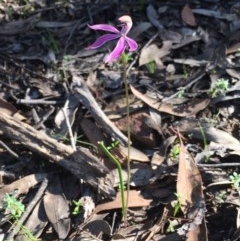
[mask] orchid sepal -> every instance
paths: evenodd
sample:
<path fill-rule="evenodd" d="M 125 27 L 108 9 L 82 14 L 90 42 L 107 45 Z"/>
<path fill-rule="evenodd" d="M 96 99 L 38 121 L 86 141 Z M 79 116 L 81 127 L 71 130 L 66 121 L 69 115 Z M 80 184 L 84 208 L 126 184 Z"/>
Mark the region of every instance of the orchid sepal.
<path fill-rule="evenodd" d="M 94 43 L 87 47 L 87 49 L 95 49 L 100 47 L 109 41 L 119 38 L 120 37 L 115 34 L 106 34 L 104 35 L 103 35 L 98 38 L 97 39 Z"/>
<path fill-rule="evenodd" d="M 105 24 L 99 24 L 95 25 L 88 25 L 88 27 L 94 30 L 100 30 L 110 32 L 116 33 L 120 33 L 120 31 L 118 29 L 111 25 Z"/>

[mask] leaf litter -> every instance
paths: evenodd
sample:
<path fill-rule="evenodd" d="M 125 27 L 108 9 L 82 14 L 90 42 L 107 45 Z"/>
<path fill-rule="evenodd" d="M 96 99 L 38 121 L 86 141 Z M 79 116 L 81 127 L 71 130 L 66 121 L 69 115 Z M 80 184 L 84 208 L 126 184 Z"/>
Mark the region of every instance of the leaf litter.
<path fill-rule="evenodd" d="M 0 76 L 0 130 L 1 134 L 0 151 L 0 201 L 1 205 L 0 240 L 9 237 L 15 240 L 24 240 L 26 230 L 41 240 L 78 240 L 82 239 L 99 240 L 239 240 L 239 196 L 238 179 L 230 180 L 232 173 L 239 173 L 239 138 L 239 77 L 240 7 L 237 0 L 225 2 L 208 0 L 187 2 L 131 1 L 76 1 L 66 2 L 24 1 L 1 1 L 0 43 Z M 139 45 L 139 49 L 128 57 L 128 75 L 130 99 L 131 131 L 131 145 L 130 156 L 131 162 L 130 199 L 127 225 L 121 222 L 121 202 L 119 188 L 119 178 L 115 167 L 98 149 L 98 142 L 103 141 L 110 146 L 117 138 L 121 143 L 112 151 L 123 167 L 124 184 L 127 180 L 126 169 L 126 133 L 127 127 L 121 65 L 118 61 L 106 65 L 102 62 L 115 44 L 110 43 L 100 49 L 85 50 L 96 38 L 97 34 L 86 26 L 101 23 L 117 25 L 117 18 L 127 14 L 132 16 L 133 26 L 129 34 Z M 6 194 L 13 195 L 26 206 L 23 223 L 25 229 L 12 225 L 13 220 L 4 208 L 4 198 Z M 78 215 L 73 214 L 76 203 L 80 203 Z"/>

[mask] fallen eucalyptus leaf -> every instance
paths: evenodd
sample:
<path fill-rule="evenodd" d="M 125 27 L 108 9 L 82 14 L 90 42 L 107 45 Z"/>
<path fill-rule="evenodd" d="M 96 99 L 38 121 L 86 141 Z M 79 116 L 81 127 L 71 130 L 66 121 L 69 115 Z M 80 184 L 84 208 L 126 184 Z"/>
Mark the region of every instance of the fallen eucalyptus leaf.
<path fill-rule="evenodd" d="M 172 42 L 170 41 L 163 41 L 163 46 L 160 48 L 158 48 L 156 44 L 152 44 L 142 49 L 139 60 L 139 66 L 141 66 L 143 65 L 161 58 L 169 54 L 172 46 Z"/>
<path fill-rule="evenodd" d="M 157 110 L 161 112 L 163 112 L 177 116 L 182 117 L 190 116 L 194 115 L 200 111 L 207 107 L 207 106 L 210 102 L 210 99 L 206 98 L 202 99 L 193 99 L 188 102 L 184 105 L 175 105 L 165 102 L 158 101 L 143 94 L 130 85 L 131 90 L 134 95 L 138 98 L 140 99 L 152 108 Z"/>
<path fill-rule="evenodd" d="M 185 146 L 181 143 L 180 147 L 179 164 L 178 172 L 177 185 L 178 200 L 181 206 L 181 211 L 185 214 L 190 211 L 191 208 L 203 198 L 202 187 L 202 181 L 200 173 L 192 157 L 188 152 Z"/>
<path fill-rule="evenodd" d="M 129 201 L 128 208 L 138 207 L 149 206 L 150 202 L 151 204 L 152 199 L 146 199 L 141 196 L 136 190 L 130 190 L 129 193 Z M 94 212 L 96 213 L 108 210 L 119 209 L 122 207 L 122 202 L 120 193 L 118 192 L 116 196 L 115 200 L 101 204 L 97 205 L 97 206 Z M 125 197 L 127 193 L 125 191 Z"/>
<path fill-rule="evenodd" d="M 57 176 L 56 176 L 49 186 L 47 190 L 43 200 L 45 211 L 49 221 L 50 221 L 58 235 L 59 239 L 65 239 L 67 236 L 70 230 L 70 225 L 71 221 L 70 216 L 69 218 L 70 212 L 69 207 L 67 201 L 63 195 L 62 193 L 63 193 L 59 177 Z"/>

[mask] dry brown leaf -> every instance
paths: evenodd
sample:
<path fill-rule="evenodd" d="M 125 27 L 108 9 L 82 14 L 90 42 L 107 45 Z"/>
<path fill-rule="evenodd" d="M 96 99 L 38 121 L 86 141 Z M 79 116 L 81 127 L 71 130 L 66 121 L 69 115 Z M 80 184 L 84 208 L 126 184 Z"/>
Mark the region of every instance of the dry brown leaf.
<path fill-rule="evenodd" d="M 136 142 L 140 143 L 146 147 L 155 147 L 157 144 L 157 136 L 155 132 L 152 127 L 153 127 L 154 123 L 151 118 L 146 112 L 147 111 L 143 111 L 139 110 L 141 111 L 136 111 L 130 115 L 130 119 L 131 127 L 130 125 L 131 132 L 131 136 L 133 141 L 138 141 Z M 114 120 L 113 122 L 118 129 L 125 133 L 127 132 L 127 119 L 125 118 L 120 118 L 122 119 Z"/>
<path fill-rule="evenodd" d="M 102 219 L 103 220 L 93 220 L 86 224 L 83 229 L 95 236 L 97 237 L 98 236 L 104 234 L 110 237 L 111 235 L 111 227 L 108 222 Z"/>
<path fill-rule="evenodd" d="M 198 226 L 194 229 L 190 231 L 186 234 L 186 241 L 208 241 L 207 233 L 206 228 L 206 222 L 204 218 L 203 221 L 199 226 Z"/>
<path fill-rule="evenodd" d="M 130 146 L 130 160 L 133 160 L 141 162 L 148 162 L 150 161 L 147 155 L 141 151 L 132 146 Z M 127 159 L 128 153 L 128 148 L 121 145 L 120 144 L 117 148 L 118 151 L 122 154 L 123 158 Z"/>
<path fill-rule="evenodd" d="M 26 118 L 20 114 L 19 114 L 17 109 L 12 104 L 8 102 L 3 99 L 0 98 L 0 113 L 4 113 L 6 114 L 14 117 L 21 121 L 24 120 L 26 120 Z"/>
<path fill-rule="evenodd" d="M 172 46 L 172 42 L 170 41 L 164 41 L 163 44 L 163 46 L 159 49 L 156 44 L 152 44 L 147 47 L 142 49 L 139 60 L 139 66 L 141 66 L 148 63 L 157 60 L 155 59 L 159 59 L 169 54 Z"/>
<path fill-rule="evenodd" d="M 189 208 L 194 207 L 192 206 L 196 204 L 203 198 L 202 187 L 202 179 L 199 171 L 193 160 L 192 156 L 190 155 L 184 145 L 181 143 L 180 147 L 179 164 L 178 172 L 177 185 L 177 192 L 179 196 L 179 200 L 181 207 L 182 212 L 185 214 L 189 211 Z"/>
<path fill-rule="evenodd" d="M 141 66 L 150 62 L 154 61 L 158 56 L 158 50 L 159 50 L 156 44 L 153 44 L 149 45 L 149 46 L 142 49 L 139 60 L 139 66 Z"/>
<path fill-rule="evenodd" d="M 128 207 L 131 208 L 136 207 L 140 207 L 149 206 L 149 205 L 152 201 L 152 199 L 146 199 L 141 196 L 136 190 L 130 190 L 129 193 L 129 200 Z M 96 208 L 94 212 L 95 213 L 97 213 L 108 210 L 119 209 L 122 207 L 121 194 L 118 192 L 114 201 L 106 202 L 108 203 L 99 204 Z M 125 192 L 125 197 L 127 194 L 127 192 Z"/>
<path fill-rule="evenodd" d="M 183 105 L 173 105 L 169 103 L 157 101 L 158 100 L 149 97 L 143 94 L 130 85 L 131 90 L 132 92 L 136 97 L 140 99 L 152 108 L 157 110 L 161 112 L 163 112 L 177 116 L 181 117 L 185 117 L 194 115 L 205 108 L 209 104 L 210 100 L 210 99 L 207 98 L 203 99 L 196 99 L 190 100 L 187 104 Z"/>
<path fill-rule="evenodd" d="M 63 191 L 61 185 L 60 180 L 58 176 L 55 176 L 55 177 L 51 184 L 49 185 L 43 200 L 45 211 L 49 221 L 50 221 L 58 235 L 59 239 L 65 239 L 67 236 L 70 230 L 70 223 L 71 221 L 69 217 L 70 211 L 69 212 L 69 207 L 67 201 L 63 195 Z"/>
<path fill-rule="evenodd" d="M 176 136 L 171 136 L 167 138 L 165 138 L 165 139 L 161 145 L 159 149 L 159 151 L 155 152 L 155 153 L 152 158 L 151 163 L 152 167 L 160 166 L 164 161 L 166 159 L 167 151 L 169 148 L 169 146 L 173 144 L 176 139 Z"/>
<path fill-rule="evenodd" d="M 186 4 L 183 8 L 181 12 L 181 16 L 183 21 L 187 24 L 191 26 L 195 26 L 197 25 L 196 22 L 195 17 L 193 13 L 191 8 L 190 8 L 188 4 Z"/>
<path fill-rule="evenodd" d="M 186 241 L 207 241 L 207 235 L 204 216 L 205 216 L 205 203 L 203 195 L 202 186 L 202 179 L 199 171 L 193 159 L 185 147 L 180 138 L 180 146 L 179 165 L 177 183 L 177 192 L 179 196 L 178 198 L 180 205 L 182 211 L 188 219 L 188 220 L 182 227 L 177 230 L 178 234 L 186 236 Z"/>

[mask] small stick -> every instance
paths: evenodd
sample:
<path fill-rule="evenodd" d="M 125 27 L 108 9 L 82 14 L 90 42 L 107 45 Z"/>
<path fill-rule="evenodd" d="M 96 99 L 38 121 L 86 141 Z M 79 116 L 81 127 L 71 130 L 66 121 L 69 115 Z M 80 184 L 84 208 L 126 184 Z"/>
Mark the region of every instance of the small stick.
<path fill-rule="evenodd" d="M 12 156 L 18 159 L 20 158 L 18 154 L 12 150 L 4 143 L 0 140 L 0 145 L 6 149 Z"/>
<path fill-rule="evenodd" d="M 74 151 L 76 151 L 76 147 L 75 142 L 73 135 L 72 128 L 71 130 L 71 126 L 67 113 L 67 109 L 69 102 L 69 100 L 67 99 L 64 106 L 63 111 L 63 112 L 65 119 L 68 129 L 70 139 L 71 143 L 71 145 Z"/>

